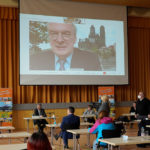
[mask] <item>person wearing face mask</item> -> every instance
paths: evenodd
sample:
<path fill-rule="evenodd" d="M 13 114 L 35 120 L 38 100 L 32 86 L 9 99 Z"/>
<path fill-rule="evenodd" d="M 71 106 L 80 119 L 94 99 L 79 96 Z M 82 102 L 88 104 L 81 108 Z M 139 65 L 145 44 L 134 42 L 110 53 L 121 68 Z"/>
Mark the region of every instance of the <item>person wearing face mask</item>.
<path fill-rule="evenodd" d="M 138 101 L 137 99 L 136 106 L 135 117 L 138 119 L 144 119 L 148 117 L 149 119 L 150 117 L 150 101 L 146 98 L 144 97 L 144 93 L 143 92 L 139 92 L 138 97 Z"/>

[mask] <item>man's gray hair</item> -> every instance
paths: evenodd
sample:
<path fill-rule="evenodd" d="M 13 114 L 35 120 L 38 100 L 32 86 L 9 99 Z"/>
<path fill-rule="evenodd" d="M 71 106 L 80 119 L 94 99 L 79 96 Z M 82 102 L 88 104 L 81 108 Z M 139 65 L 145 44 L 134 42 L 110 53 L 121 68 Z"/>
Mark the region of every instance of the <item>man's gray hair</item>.
<path fill-rule="evenodd" d="M 68 24 L 71 24 L 73 27 L 74 28 L 74 32 L 76 37 L 77 29 L 76 27 L 75 24 L 72 23 L 68 23 Z M 47 23 L 47 28 L 49 33 L 49 29 L 51 28 L 49 27 L 50 23 L 55 23 L 55 22 L 49 22 Z M 67 24 L 67 23 L 64 23 L 64 24 Z M 57 22 L 56 22 L 57 23 Z"/>

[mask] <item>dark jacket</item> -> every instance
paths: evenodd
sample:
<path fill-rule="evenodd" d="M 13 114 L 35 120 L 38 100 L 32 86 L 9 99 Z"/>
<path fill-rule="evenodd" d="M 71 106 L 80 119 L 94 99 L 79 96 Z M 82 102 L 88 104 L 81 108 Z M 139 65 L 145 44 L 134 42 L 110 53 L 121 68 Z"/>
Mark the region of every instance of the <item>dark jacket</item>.
<path fill-rule="evenodd" d="M 40 116 L 47 117 L 47 116 L 44 109 L 40 109 L 40 115 L 38 109 L 37 108 L 35 109 L 34 110 L 33 116 Z M 40 121 L 40 123 L 45 124 L 47 124 L 47 121 L 45 119 L 41 119 L 41 120 L 34 120 L 34 124 L 38 124 L 39 122 Z"/>
<path fill-rule="evenodd" d="M 60 128 L 62 129 L 61 135 L 62 137 L 67 135 L 69 137 L 67 138 L 72 138 L 72 134 L 67 132 L 66 130 L 71 129 L 79 129 L 80 125 L 80 118 L 79 117 L 74 115 L 75 114 L 71 114 L 69 115 L 64 117 L 61 124 Z"/>
<path fill-rule="evenodd" d="M 130 113 L 135 113 L 136 111 L 136 109 L 132 106 L 130 109 Z M 135 120 L 136 119 L 135 116 L 130 116 L 130 120 Z"/>
<path fill-rule="evenodd" d="M 132 106 L 130 109 L 130 113 L 135 113 L 136 111 L 136 109 Z"/>
<path fill-rule="evenodd" d="M 148 116 L 146 115 L 150 114 L 150 101 L 147 99 L 145 98 L 141 101 L 138 99 L 136 103 L 136 114 L 138 114 L 140 116 Z"/>
<path fill-rule="evenodd" d="M 71 69 L 76 69 L 78 68 L 86 70 L 101 70 L 101 66 L 98 57 L 98 55 L 94 53 L 77 49 L 78 48 L 74 48 L 74 51 L 72 56 L 71 65 Z M 32 55 L 30 57 L 30 69 L 33 70 L 55 70 L 55 57 L 54 53 L 50 50 L 46 51 L 45 51 L 38 54 Z"/>

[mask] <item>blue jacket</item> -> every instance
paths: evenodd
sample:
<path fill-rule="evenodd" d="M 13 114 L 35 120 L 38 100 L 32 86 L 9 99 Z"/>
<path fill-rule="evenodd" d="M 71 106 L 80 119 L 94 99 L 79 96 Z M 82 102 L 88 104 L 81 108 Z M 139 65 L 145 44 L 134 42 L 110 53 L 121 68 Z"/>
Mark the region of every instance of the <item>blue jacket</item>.
<path fill-rule="evenodd" d="M 62 129 L 61 135 L 62 137 L 67 136 L 69 137 L 67 138 L 72 138 L 72 134 L 67 132 L 66 131 L 66 130 L 71 129 L 79 129 L 80 125 L 80 118 L 79 117 L 74 115 L 75 114 L 71 114 L 69 115 L 64 117 L 61 124 L 60 128 Z"/>
<path fill-rule="evenodd" d="M 89 128 L 89 132 L 94 134 L 97 133 L 98 133 L 97 137 L 96 141 L 97 140 L 98 143 L 98 139 L 103 138 L 102 134 L 102 130 L 112 130 L 110 129 L 114 130 L 115 128 L 114 124 L 112 122 L 111 118 L 107 117 L 104 117 L 104 118 L 99 121 L 98 119 L 95 124 L 94 124 L 92 128 Z M 108 145 L 106 144 L 101 142 L 100 145 Z"/>

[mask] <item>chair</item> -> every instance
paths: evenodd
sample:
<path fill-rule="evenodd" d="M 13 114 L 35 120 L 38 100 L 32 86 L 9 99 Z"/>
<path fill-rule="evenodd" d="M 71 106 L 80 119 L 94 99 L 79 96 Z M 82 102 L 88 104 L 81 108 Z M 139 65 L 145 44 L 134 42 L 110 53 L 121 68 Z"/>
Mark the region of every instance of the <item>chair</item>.
<path fill-rule="evenodd" d="M 120 130 L 116 129 L 114 130 L 103 130 L 102 132 L 103 138 L 111 138 L 120 137 L 121 135 L 121 134 Z"/>
<path fill-rule="evenodd" d="M 126 133 L 126 131 L 125 126 L 123 122 L 121 121 L 116 121 L 114 122 L 115 128 L 116 129 L 117 129 L 121 136 L 122 135 Z"/>
<path fill-rule="evenodd" d="M 104 139 L 107 138 L 116 138 L 121 136 L 121 131 L 117 129 L 113 130 L 102 130 L 102 135 Z M 100 145 L 100 141 L 97 146 L 97 150 L 100 150 L 102 148 L 107 148 L 108 146 L 107 144 L 106 146 Z M 120 149 L 120 147 L 119 146 L 115 146 L 115 148 Z"/>

